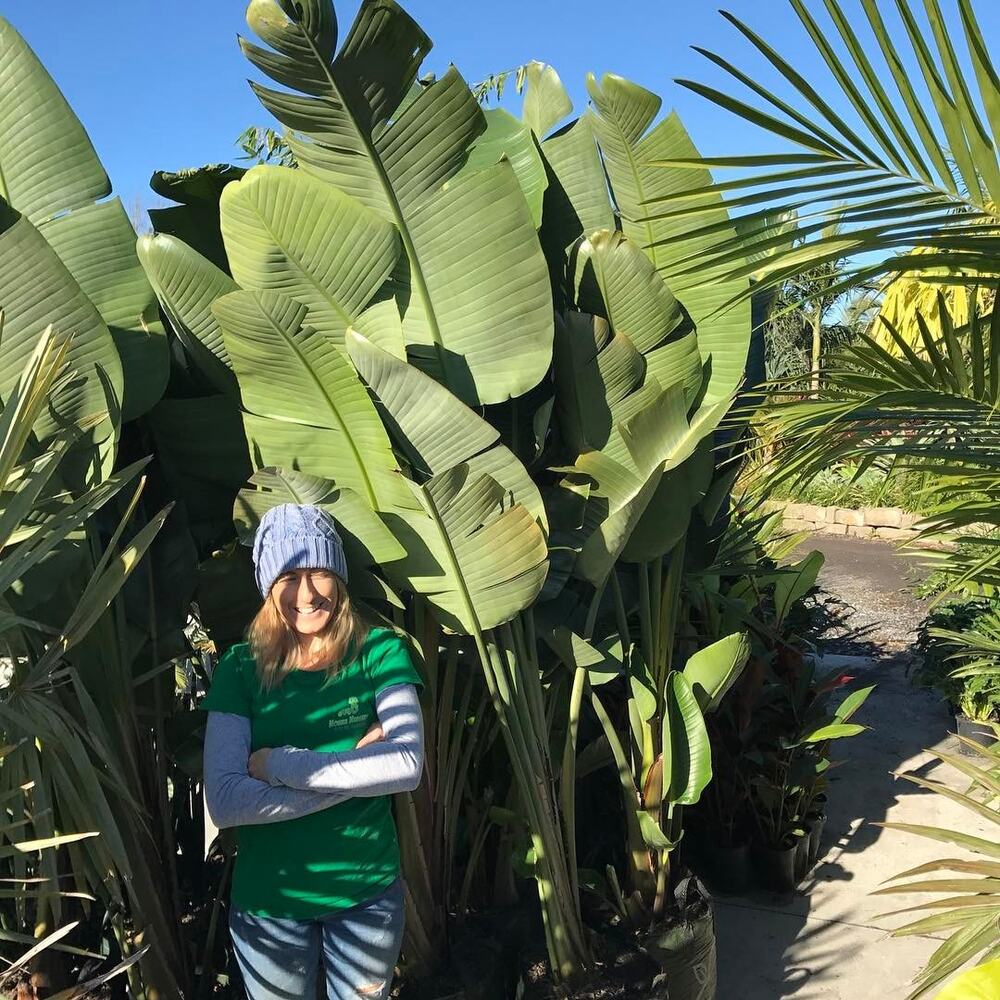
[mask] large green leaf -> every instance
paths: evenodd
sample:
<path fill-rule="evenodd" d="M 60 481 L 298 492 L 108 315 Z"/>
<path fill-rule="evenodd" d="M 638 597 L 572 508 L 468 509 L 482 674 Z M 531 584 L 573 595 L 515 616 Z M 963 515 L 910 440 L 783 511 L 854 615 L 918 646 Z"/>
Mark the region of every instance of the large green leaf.
<path fill-rule="evenodd" d="M 396 264 L 400 249 L 394 227 L 359 202 L 330 185 L 292 168 L 259 166 L 225 189 L 220 204 L 222 232 L 234 278 L 241 287 L 265 292 L 279 292 L 307 307 L 308 326 L 340 345 L 346 331 L 374 297 Z"/>
<path fill-rule="evenodd" d="M 705 398 L 710 404 L 732 396 L 742 381 L 750 337 L 750 302 L 729 303 L 748 288 L 747 277 L 731 277 L 727 267 L 703 266 L 688 274 L 685 265 L 689 259 L 706 258 L 724 234 L 735 238 L 735 230 L 705 231 L 710 226 L 726 226 L 728 216 L 720 194 L 705 200 L 697 214 L 672 218 L 658 218 L 653 202 L 697 190 L 710 182 L 708 171 L 658 166 L 657 162 L 698 155 L 676 112 L 654 125 L 661 103 L 656 95 L 614 74 L 605 74 L 599 83 L 591 74 L 586 82 L 594 107 L 590 114 L 621 219 L 623 232 L 649 255 L 650 261 L 695 322 L 700 353 L 708 369 Z"/>
<path fill-rule="evenodd" d="M 664 719 L 663 743 L 664 747 L 663 798 L 669 804 L 695 804 L 712 777 L 711 750 L 703 714 L 691 685 L 683 673 L 672 672 L 666 692 L 667 708 Z M 669 770 L 667 766 L 668 755 L 670 763 Z"/>
<path fill-rule="evenodd" d="M 60 333 L 73 335 L 66 364 L 76 376 L 55 389 L 51 410 L 40 415 L 35 432 L 44 440 L 54 434 L 64 420 L 80 425 L 107 411 L 111 414 L 94 432 L 98 439 L 114 437 L 123 383 L 121 361 L 105 322 L 52 248 L 26 217 L 19 217 L 0 202 L 0 300 L 4 313 L 2 349 L 0 353 L 0 398 L 7 398 L 23 371 L 27 361 L 46 329 L 51 325 Z"/>
<path fill-rule="evenodd" d="M 148 411 L 161 397 L 166 386 L 168 371 L 166 336 L 160 320 L 156 297 L 136 255 L 134 229 L 119 199 L 80 208 L 42 224 L 39 230 L 62 260 L 107 324 L 120 357 L 124 375 L 124 393 L 122 403 L 122 420 L 130 420 Z"/>
<path fill-rule="evenodd" d="M 645 359 L 645 371 L 665 387 L 679 382 L 684 386 L 686 399 L 691 402 L 701 389 L 703 378 L 699 341 L 684 318 L 680 305 L 647 256 L 620 231 L 600 230 L 590 234 L 580 245 L 575 261 L 575 284 L 578 306 L 586 311 L 605 316 L 614 331 L 624 333 Z"/>
<path fill-rule="evenodd" d="M 437 475 L 462 463 L 467 465 L 472 475 L 486 474 L 508 491 L 515 502 L 527 509 L 545 529 L 547 525 L 545 510 L 537 487 L 523 465 L 506 446 L 497 443 L 499 435 L 495 429 L 445 388 L 413 367 L 385 352 L 355 332 L 350 332 L 347 342 L 350 358 L 387 413 L 400 445 L 408 455 L 416 476 Z"/>
<path fill-rule="evenodd" d="M 54 249 L 85 294 L 89 296 L 112 336 L 127 377 L 115 387 L 123 419 L 131 419 L 148 410 L 162 394 L 167 378 L 166 342 L 150 287 L 134 254 L 135 233 L 119 200 L 102 201 L 111 191 L 110 182 L 84 129 L 47 71 L 14 28 L 0 17 L 0 197 L 28 218 Z M 0 300 L 9 316 L 13 313 L 5 295 Z M 115 375 L 109 368 L 108 377 L 115 386 Z"/>
<path fill-rule="evenodd" d="M 548 568 L 545 538 L 540 526 L 524 507 L 505 501 L 506 490 L 490 476 L 473 474 L 464 463 L 434 477 L 422 486 L 408 483 L 420 509 L 386 515 L 387 522 L 406 549 L 406 558 L 387 567 L 388 573 L 431 601 L 442 624 L 451 631 L 476 635 L 505 622 L 532 603 L 542 588 Z"/>
<path fill-rule="evenodd" d="M 608 195 L 606 177 L 594 135 L 591 118 L 585 114 L 544 141 L 540 148 L 550 174 L 546 190 L 540 239 L 559 278 L 565 268 L 567 251 L 581 237 L 599 229 L 615 229 L 616 221 Z"/>
<path fill-rule="evenodd" d="M 138 256 L 174 330 L 197 367 L 220 392 L 237 396 L 238 388 L 219 325 L 210 306 L 219 298 L 238 289 L 236 282 L 227 274 L 184 242 L 170 235 L 157 234 L 140 236 L 137 245 Z"/>
<path fill-rule="evenodd" d="M 527 65 L 525 76 L 525 92 L 522 110 L 522 120 L 541 141 L 549 131 L 572 112 L 573 106 L 556 70 L 551 66 L 535 60 Z"/>
<path fill-rule="evenodd" d="M 586 538 L 573 572 L 596 585 L 603 581 L 623 551 L 653 498 L 665 474 L 679 467 L 693 455 L 700 445 L 716 428 L 729 408 L 728 400 L 699 409 L 690 423 L 686 417 L 682 390 L 676 386 L 658 393 L 647 406 L 626 420 L 622 426 L 622 436 L 627 445 L 628 458 L 620 462 L 601 452 L 586 452 L 578 458 L 572 471 L 589 478 L 592 484 L 581 532 Z"/>
<path fill-rule="evenodd" d="M 384 510 L 413 503 L 400 475 L 390 442 L 368 393 L 335 340 L 306 325 L 307 307 L 275 292 L 236 291 L 221 298 L 213 305 L 239 383 L 244 405 L 246 430 L 255 466 L 283 466 L 328 479 L 360 494 L 373 509 Z"/>
<path fill-rule="evenodd" d="M 294 132 L 289 139 L 300 167 L 354 196 L 399 229 L 407 267 L 396 277 L 404 332 L 413 361 L 468 403 L 494 403 L 525 392 L 539 381 L 549 365 L 552 333 L 550 282 L 528 209 L 510 163 L 463 171 L 469 149 L 485 128 L 483 113 L 454 67 L 392 115 L 410 89 L 430 40 L 392 0 L 365 0 L 350 34 L 335 59 L 335 22 L 329 0 L 308 0 L 293 7 L 270 0 L 254 0 L 248 10 L 248 23 L 275 52 L 242 41 L 246 56 L 278 83 L 301 93 L 254 87 L 264 106 Z"/>
<path fill-rule="evenodd" d="M 694 453 L 679 466 L 663 474 L 653 496 L 630 532 L 627 542 L 621 553 L 621 560 L 628 562 L 646 562 L 667 554 L 687 534 L 695 507 L 705 496 L 712 479 L 715 457 L 713 445 L 714 435 L 708 435 L 701 442 Z"/>
<path fill-rule="evenodd" d="M 487 131 L 477 140 L 470 153 L 466 168 L 479 168 L 492 165 L 504 159 L 511 163 L 530 211 L 532 220 L 536 229 L 541 225 L 544 194 L 548 183 L 544 164 L 535 142 L 531 129 L 504 109 L 494 109 L 485 112 Z"/>
<path fill-rule="evenodd" d="M 220 268 L 228 272 L 228 261 L 222 239 L 219 204 L 222 192 L 227 184 L 242 177 L 247 169 L 227 164 L 210 164 L 202 167 L 185 169 L 175 172 L 155 171 L 150 180 L 150 186 L 155 193 L 180 204 L 149 210 L 149 217 L 157 233 L 172 236 L 182 241 Z"/>
<path fill-rule="evenodd" d="M 0 19 L 0 158 L 2 181 L 0 195 L 37 225 L 61 213 L 89 206 L 111 193 L 110 182 L 85 130 L 51 77 L 15 29 L 4 19 Z"/>
<path fill-rule="evenodd" d="M 725 695 L 739 677 L 750 655 L 750 642 L 748 633 L 733 633 L 695 652 L 688 660 L 683 669 L 683 674 L 690 684 L 702 712 L 709 712 L 716 709 Z"/>
<path fill-rule="evenodd" d="M 577 531 L 579 554 L 573 572 L 595 584 L 603 581 L 639 523 L 664 475 L 691 457 L 719 423 L 728 408 L 728 401 L 701 407 L 689 421 L 682 384 L 661 388 L 655 377 L 644 378 L 644 360 L 625 333 L 611 335 L 605 320 L 573 312 L 565 314 L 557 329 L 555 376 L 557 409 L 565 439 L 579 454 L 573 466 L 561 468 L 574 483 L 588 482 L 590 486 L 582 524 Z"/>

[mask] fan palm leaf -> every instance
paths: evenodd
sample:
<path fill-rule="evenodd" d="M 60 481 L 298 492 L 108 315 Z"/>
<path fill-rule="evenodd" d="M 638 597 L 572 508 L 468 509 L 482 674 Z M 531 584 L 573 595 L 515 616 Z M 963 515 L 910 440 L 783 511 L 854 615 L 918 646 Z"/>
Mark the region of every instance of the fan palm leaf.
<path fill-rule="evenodd" d="M 925 893 L 944 897 L 884 914 L 888 916 L 930 910 L 929 914 L 892 930 L 894 937 L 948 931 L 948 935 L 917 976 L 908 1000 L 914 1000 L 976 957 L 980 963 L 996 957 L 1000 941 L 997 922 L 1000 915 L 1000 868 L 995 860 L 1000 854 L 995 839 L 975 838 L 959 831 L 886 822 L 878 825 L 965 847 L 974 855 L 968 859 L 947 858 L 929 862 L 891 877 L 888 882 L 896 883 L 875 891 L 875 895 Z M 943 795 L 980 818 L 999 825 L 997 768 L 999 743 L 987 749 L 966 740 L 979 759 L 972 763 L 946 752 L 933 754 L 938 760 L 958 770 L 971 783 L 965 792 L 957 792 L 942 781 L 905 773 L 901 777 L 935 793 Z M 926 879 L 921 876 L 939 872 L 959 873 L 941 878 Z"/>
<path fill-rule="evenodd" d="M 764 473 L 770 482 L 805 482 L 821 470 L 841 461 L 860 461 L 862 469 L 879 462 L 896 472 L 904 470 L 925 474 L 927 483 L 922 499 L 927 514 L 920 526 L 925 536 L 958 535 L 970 546 L 928 557 L 950 573 L 952 587 L 972 582 L 996 585 L 1000 563 L 1000 540 L 992 536 L 1000 526 L 1000 426 L 996 417 L 1000 398 L 1000 311 L 995 307 L 987 319 L 974 312 L 965 328 L 956 328 L 939 292 L 937 329 L 933 331 L 921 313 L 914 314 L 920 337 L 920 356 L 892 326 L 882 321 L 892 345 L 892 351 L 866 336 L 844 349 L 819 392 L 807 392 L 805 386 L 783 385 L 760 416 L 763 439 L 781 440 L 780 462 L 765 465 Z"/>
<path fill-rule="evenodd" d="M 788 99 L 768 90 L 757 78 L 716 53 L 696 49 L 744 89 L 738 94 L 686 79 L 678 83 L 782 142 L 788 151 L 762 155 L 669 159 L 663 169 L 740 168 L 740 176 L 677 197 L 655 196 L 645 203 L 651 216 L 667 220 L 707 213 L 720 192 L 727 192 L 730 207 L 748 208 L 740 239 L 720 239 L 708 257 L 708 263 L 735 276 L 748 273 L 742 259 L 760 249 L 776 248 L 760 280 L 772 286 L 827 261 L 854 256 L 849 282 L 884 273 L 907 272 L 936 278 L 974 274 L 982 280 L 1000 279 L 1000 232 L 996 196 L 1000 188 L 997 142 L 1000 131 L 1000 82 L 970 0 L 957 0 L 957 19 L 975 80 L 969 78 L 951 40 L 952 28 L 938 0 L 925 0 L 926 25 L 920 23 L 910 0 L 897 2 L 899 22 L 890 24 L 877 0 L 862 0 L 860 19 L 840 0 L 825 2 L 830 24 L 822 24 L 802 0 L 788 0 L 811 44 L 809 72 L 800 71 L 739 18 L 723 14 L 782 79 Z M 794 236 L 770 233 L 765 226 L 753 224 L 753 206 L 764 203 L 769 209 L 798 209 L 801 223 Z M 827 98 L 812 84 L 816 63 L 826 65 L 836 84 Z M 679 272 L 693 275 L 707 263 L 700 252 L 677 264 Z M 841 224 L 837 235 L 822 233 L 831 221 Z"/>

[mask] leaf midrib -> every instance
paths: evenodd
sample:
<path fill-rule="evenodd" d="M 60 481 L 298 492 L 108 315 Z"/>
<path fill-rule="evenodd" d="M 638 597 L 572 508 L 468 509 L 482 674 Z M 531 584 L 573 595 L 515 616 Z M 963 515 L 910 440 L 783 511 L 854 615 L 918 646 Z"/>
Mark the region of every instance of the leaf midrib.
<path fill-rule="evenodd" d="M 321 55 L 308 32 L 299 24 L 300 30 L 328 82 L 333 94 L 339 99 L 375 170 L 392 213 L 410 264 L 410 277 L 417 290 L 440 363 L 442 368 L 446 367 L 447 356 L 442 350 L 444 345 L 439 323 L 431 300 L 418 255 L 408 229 L 402 208 L 374 142 L 359 125 L 347 101 L 342 98 L 332 72 L 332 67 Z"/>
<path fill-rule="evenodd" d="M 457 554 L 449 534 L 445 526 L 443 517 L 439 511 L 431 493 L 425 488 L 420 488 L 428 509 L 432 514 L 444 545 L 452 573 L 457 583 L 457 587 L 469 618 L 469 622 L 474 626 L 473 635 L 483 636 L 484 631 L 476 613 L 472 596 L 466 583 Z"/>
<path fill-rule="evenodd" d="M 317 376 L 305 355 L 293 338 L 275 322 L 268 311 L 262 308 L 261 312 L 267 322 L 288 345 L 306 373 L 308 377 L 314 384 L 327 404 L 349 444 L 353 459 L 362 476 L 368 502 L 375 511 L 379 509 L 378 498 L 373 481 L 362 458 L 353 434 L 349 431 L 349 426 L 342 416 L 322 381 Z"/>

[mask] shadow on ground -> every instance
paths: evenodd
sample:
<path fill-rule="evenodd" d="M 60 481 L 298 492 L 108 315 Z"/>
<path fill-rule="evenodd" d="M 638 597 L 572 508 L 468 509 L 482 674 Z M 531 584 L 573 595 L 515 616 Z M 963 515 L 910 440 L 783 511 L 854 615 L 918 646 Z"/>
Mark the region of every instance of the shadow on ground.
<path fill-rule="evenodd" d="M 819 863 L 794 895 L 783 898 L 762 891 L 739 897 L 718 897 L 719 1000 L 773 1000 L 789 996 L 801 1000 L 855 1000 L 858 996 L 905 997 L 909 981 L 940 941 L 926 938 L 890 939 L 885 932 L 892 922 L 876 919 L 880 913 L 916 902 L 913 897 L 878 898 L 869 894 L 890 876 L 941 853 L 941 846 L 874 825 L 885 819 L 962 825 L 961 813 L 942 813 L 939 798 L 893 776 L 896 771 L 933 767 L 925 752 L 948 738 L 949 716 L 937 697 L 914 687 L 908 676 L 913 638 L 925 609 L 909 590 L 910 565 L 888 545 L 849 539 L 819 537 L 806 544 L 823 550 L 828 558 L 820 577 L 821 586 L 856 609 L 849 624 L 861 633 L 841 644 L 831 643 L 824 652 L 830 662 L 854 677 L 845 691 L 873 684 L 879 685 L 856 718 L 872 730 L 841 745 L 830 781 L 828 816 Z"/>

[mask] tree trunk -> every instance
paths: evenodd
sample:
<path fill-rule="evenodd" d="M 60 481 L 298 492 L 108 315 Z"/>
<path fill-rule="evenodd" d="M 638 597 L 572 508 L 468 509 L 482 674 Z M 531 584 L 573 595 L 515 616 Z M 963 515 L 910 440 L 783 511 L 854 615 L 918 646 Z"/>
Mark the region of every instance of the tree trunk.
<path fill-rule="evenodd" d="M 814 394 L 818 393 L 820 385 L 820 367 L 822 347 L 822 310 L 818 305 L 813 314 L 812 346 L 811 355 L 811 389 Z"/>

